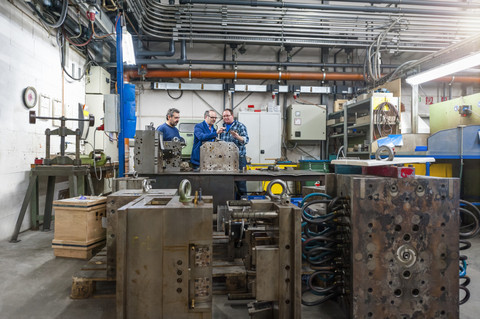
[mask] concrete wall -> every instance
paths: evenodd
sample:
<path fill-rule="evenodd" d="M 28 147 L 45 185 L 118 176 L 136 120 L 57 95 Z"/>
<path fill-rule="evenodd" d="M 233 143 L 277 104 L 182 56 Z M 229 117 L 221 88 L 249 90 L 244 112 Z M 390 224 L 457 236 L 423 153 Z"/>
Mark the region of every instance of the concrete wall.
<path fill-rule="evenodd" d="M 0 97 L 0 134 L 2 141 L 0 156 L 0 200 L 2 207 L 0 214 L 0 241 L 11 236 L 28 184 L 30 165 L 36 157 L 45 157 L 45 128 L 54 128 L 51 120 L 38 120 L 36 125 L 29 124 L 28 117 L 29 110 L 24 106 L 22 98 L 24 89 L 29 86 L 33 86 L 39 95 L 46 96 L 41 100 L 48 108 L 47 113 L 52 116 L 52 105 L 54 100 L 59 101 L 56 105 L 62 107 L 62 82 L 63 82 L 64 111 L 67 116 L 77 116 L 78 103 L 84 103 L 84 82 L 62 80 L 62 72 L 60 64 L 59 51 L 54 34 L 49 34 L 37 21 L 31 14 L 26 15 L 8 1 L 0 1 Z M 84 59 L 74 51 L 70 51 L 68 66 L 74 64 L 78 74 L 78 66 L 83 67 Z M 52 152 L 58 152 L 60 144 L 58 138 L 52 136 L 51 142 Z M 29 210 L 22 226 L 22 230 L 30 227 Z M 57 189 L 66 188 L 64 183 L 59 183 Z M 74 151 L 73 145 L 69 145 L 66 151 Z M 39 112 L 39 102 L 32 110 Z M 23 6 L 21 2 L 15 1 L 15 6 Z M 25 13 L 30 12 L 24 7 L 20 7 Z M 39 203 L 43 208 L 43 199 Z M 77 128 L 75 123 L 71 128 Z M 66 141 L 75 141 L 70 138 Z"/>

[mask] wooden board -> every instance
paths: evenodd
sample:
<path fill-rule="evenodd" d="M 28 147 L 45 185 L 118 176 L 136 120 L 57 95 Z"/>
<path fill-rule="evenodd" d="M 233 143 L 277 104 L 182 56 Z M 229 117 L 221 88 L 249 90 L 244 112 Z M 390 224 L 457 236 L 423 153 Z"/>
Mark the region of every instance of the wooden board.
<path fill-rule="evenodd" d="M 365 166 L 369 167 L 376 166 L 381 166 L 402 164 L 417 163 L 422 163 L 435 162 L 435 158 L 431 157 L 399 157 L 392 160 L 392 161 L 380 160 L 376 160 L 348 159 L 342 159 L 332 160 L 331 163 L 335 165 L 342 165 L 361 166 Z"/>
<path fill-rule="evenodd" d="M 99 196 L 82 196 L 80 197 L 76 197 L 65 199 L 54 201 L 53 204 L 54 206 L 81 207 L 88 207 L 106 203 L 107 197 Z"/>

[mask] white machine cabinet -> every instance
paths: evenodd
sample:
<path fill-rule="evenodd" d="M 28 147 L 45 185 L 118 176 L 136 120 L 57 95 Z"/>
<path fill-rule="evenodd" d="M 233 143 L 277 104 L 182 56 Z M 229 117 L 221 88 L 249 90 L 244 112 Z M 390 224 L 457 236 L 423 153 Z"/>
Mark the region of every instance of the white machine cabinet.
<path fill-rule="evenodd" d="M 251 158 L 251 163 L 273 164 L 275 160 L 281 157 L 281 113 L 277 112 L 239 112 L 238 117 L 239 121 L 246 126 L 249 137 L 249 142 L 246 146 L 246 155 Z"/>
<path fill-rule="evenodd" d="M 100 94 L 86 94 L 86 105 L 90 114 L 94 115 L 95 119 L 95 127 L 86 128 L 90 130 L 89 131 L 88 136 L 86 140 L 93 146 L 95 143 L 95 149 L 99 150 L 103 150 L 106 155 L 111 157 L 112 161 L 118 161 L 118 153 L 117 142 L 110 133 L 105 134 L 104 131 L 95 130 L 95 128 L 100 126 L 102 124 L 102 120 L 105 116 L 104 106 L 104 102 L 105 96 Z M 92 149 L 89 145 L 85 148 L 88 154 Z"/>

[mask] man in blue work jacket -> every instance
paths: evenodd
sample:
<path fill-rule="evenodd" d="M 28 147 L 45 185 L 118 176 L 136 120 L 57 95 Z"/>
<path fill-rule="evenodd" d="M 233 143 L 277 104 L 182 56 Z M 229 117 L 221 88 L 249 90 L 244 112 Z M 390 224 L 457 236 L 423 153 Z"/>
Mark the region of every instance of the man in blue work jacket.
<path fill-rule="evenodd" d="M 159 126 L 158 126 L 156 130 L 162 132 L 163 134 L 163 140 L 166 141 L 170 141 L 175 137 L 176 137 L 181 140 L 183 140 L 180 135 L 178 128 L 176 127 L 180 119 L 179 110 L 175 108 L 170 108 L 167 112 L 166 117 L 167 121 L 163 124 Z"/>
<path fill-rule="evenodd" d="M 239 151 L 239 167 L 240 173 L 245 168 L 247 163 L 246 156 L 246 145 L 249 141 L 249 139 L 246 126 L 234 119 L 233 112 L 231 109 L 225 109 L 223 112 L 223 119 L 224 123 L 223 126 L 225 129 L 223 133 L 218 137 L 222 140 L 226 142 L 232 142 L 238 147 Z M 237 181 L 236 184 L 238 192 L 239 197 L 247 195 L 246 181 Z"/>
<path fill-rule="evenodd" d="M 205 112 L 204 117 L 204 121 L 195 125 L 194 130 L 194 142 L 191 155 L 191 162 L 194 170 L 198 170 L 200 163 L 200 148 L 203 142 L 211 141 L 215 141 L 215 138 L 219 135 L 224 132 L 225 128 L 221 126 L 217 131 L 214 126 L 217 118 L 217 115 L 215 111 L 210 110 Z"/>

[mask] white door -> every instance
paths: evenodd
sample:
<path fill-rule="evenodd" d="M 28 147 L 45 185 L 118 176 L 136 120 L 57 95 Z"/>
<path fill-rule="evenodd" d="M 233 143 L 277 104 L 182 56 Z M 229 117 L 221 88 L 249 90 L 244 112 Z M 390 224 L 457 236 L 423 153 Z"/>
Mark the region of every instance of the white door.
<path fill-rule="evenodd" d="M 272 112 L 262 112 L 260 113 L 259 134 L 259 151 L 260 163 L 272 164 L 275 163 L 275 159 L 279 159 L 281 156 L 281 114 Z"/>

